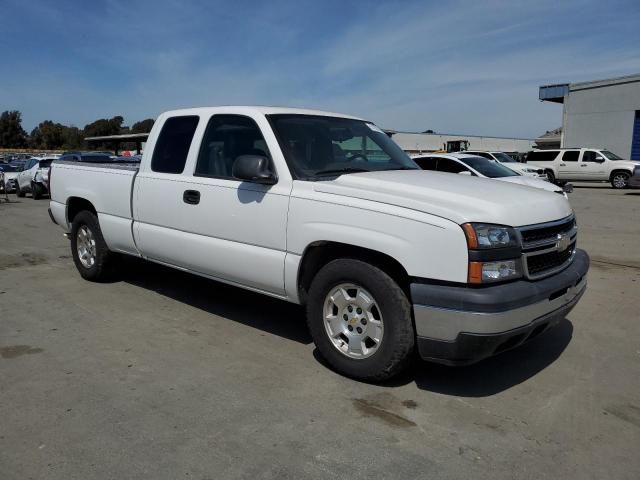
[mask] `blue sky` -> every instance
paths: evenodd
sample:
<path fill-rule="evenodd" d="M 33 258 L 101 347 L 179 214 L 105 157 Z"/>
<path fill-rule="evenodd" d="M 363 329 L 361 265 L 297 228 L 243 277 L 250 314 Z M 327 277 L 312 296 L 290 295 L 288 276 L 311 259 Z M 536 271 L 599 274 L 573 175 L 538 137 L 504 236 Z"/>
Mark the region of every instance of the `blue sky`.
<path fill-rule="evenodd" d="M 227 104 L 259 104 L 310 107 L 363 116 L 386 128 L 410 131 L 432 129 L 438 132 L 534 137 L 561 124 L 561 106 L 536 100 L 539 84 L 597 79 L 640 72 L 640 4 L 638 0 L 622 1 L 373 1 L 226 1 L 86 1 L 0 0 L 2 38 L 0 42 L 0 110 L 17 109 L 23 111 L 24 127 L 29 130 L 45 118 L 81 127 L 96 118 L 121 114 L 128 124 L 172 108 Z"/>

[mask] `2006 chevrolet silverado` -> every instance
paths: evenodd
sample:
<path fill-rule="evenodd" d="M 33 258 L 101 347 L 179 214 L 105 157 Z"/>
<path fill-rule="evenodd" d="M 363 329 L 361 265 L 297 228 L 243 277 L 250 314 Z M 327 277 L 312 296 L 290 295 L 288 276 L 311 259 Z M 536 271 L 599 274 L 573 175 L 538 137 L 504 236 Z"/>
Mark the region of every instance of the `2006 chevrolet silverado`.
<path fill-rule="evenodd" d="M 494 180 L 420 170 L 397 145 L 374 124 L 354 117 L 317 111 L 266 107 L 220 107 L 164 112 L 154 124 L 140 165 L 54 162 L 51 177 L 50 217 L 69 234 L 74 261 L 83 278 L 97 282 L 113 274 L 119 254 L 133 255 L 306 306 L 308 326 L 318 350 L 334 369 L 353 378 L 378 381 L 398 373 L 416 349 L 424 359 L 455 365 L 471 363 L 516 346 L 557 324 L 575 305 L 585 291 L 589 257 L 576 247 L 577 225 L 568 200 L 555 193 Z"/>

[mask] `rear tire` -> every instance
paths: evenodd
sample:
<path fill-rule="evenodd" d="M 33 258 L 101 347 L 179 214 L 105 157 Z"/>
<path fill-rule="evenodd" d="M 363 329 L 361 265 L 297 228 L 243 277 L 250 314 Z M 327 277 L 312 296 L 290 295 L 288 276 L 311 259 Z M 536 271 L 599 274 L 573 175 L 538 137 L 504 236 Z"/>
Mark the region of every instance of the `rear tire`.
<path fill-rule="evenodd" d="M 34 200 L 38 200 L 42 198 L 44 192 L 44 188 L 41 185 L 37 183 L 33 183 L 32 186 L 32 197 Z"/>
<path fill-rule="evenodd" d="M 415 345 L 415 334 L 413 326 L 411 305 L 405 293 L 395 281 L 381 269 L 362 261 L 353 259 L 337 259 L 324 266 L 316 275 L 309 290 L 307 306 L 307 321 L 313 340 L 320 354 L 334 370 L 344 375 L 359 380 L 380 382 L 397 374 L 407 365 Z"/>
<path fill-rule="evenodd" d="M 101 282 L 110 280 L 113 276 L 115 268 L 116 254 L 109 250 L 103 237 L 96 215 L 89 211 L 85 210 L 77 214 L 74 219 L 72 224 L 71 239 L 71 249 L 74 262 L 81 276 L 85 279 L 90 281 Z"/>
<path fill-rule="evenodd" d="M 16 182 L 16 188 L 15 192 L 17 196 L 18 197 L 22 198 L 25 197 L 25 193 L 20 187 L 19 183 Z"/>
<path fill-rule="evenodd" d="M 611 179 L 611 184 L 614 189 L 624 189 L 628 187 L 630 176 L 629 172 L 613 172 Z"/>
<path fill-rule="evenodd" d="M 549 170 L 546 170 L 545 173 L 547 177 L 547 179 L 550 183 L 554 184 L 556 183 L 556 179 L 554 174 L 553 171 Z"/>

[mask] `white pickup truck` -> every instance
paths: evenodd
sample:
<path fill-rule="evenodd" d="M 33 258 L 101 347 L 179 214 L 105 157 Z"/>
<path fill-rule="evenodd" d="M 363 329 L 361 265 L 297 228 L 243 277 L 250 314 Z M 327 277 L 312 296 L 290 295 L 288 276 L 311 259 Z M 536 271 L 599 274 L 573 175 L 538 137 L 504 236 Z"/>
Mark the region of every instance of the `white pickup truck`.
<path fill-rule="evenodd" d="M 306 306 L 308 326 L 319 352 L 335 370 L 351 377 L 376 382 L 398 373 L 416 350 L 422 358 L 451 365 L 468 364 L 517 346 L 561 321 L 585 292 L 589 257 L 576 247 L 577 227 L 572 208 L 563 196 L 538 189 L 487 179 L 423 171 L 376 125 L 357 118 L 318 111 L 265 107 L 218 107 L 172 111 L 160 115 L 151 132 L 140 165 L 54 162 L 51 174 L 50 217 L 69 235 L 74 262 L 84 279 L 99 281 L 114 273 L 118 254 L 132 255 Z"/>

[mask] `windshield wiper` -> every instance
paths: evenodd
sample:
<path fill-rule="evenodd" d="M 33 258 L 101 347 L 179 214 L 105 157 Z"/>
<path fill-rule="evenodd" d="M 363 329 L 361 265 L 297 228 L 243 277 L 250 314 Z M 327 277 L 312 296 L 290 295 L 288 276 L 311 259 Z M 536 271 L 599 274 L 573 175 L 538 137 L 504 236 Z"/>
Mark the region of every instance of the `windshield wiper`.
<path fill-rule="evenodd" d="M 349 173 L 356 173 L 369 172 L 370 170 L 360 168 L 350 167 L 346 167 L 339 169 L 331 169 L 318 171 L 313 175 L 339 175 Z"/>

